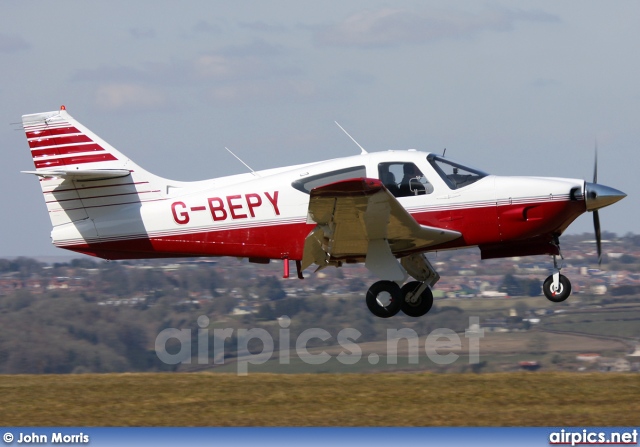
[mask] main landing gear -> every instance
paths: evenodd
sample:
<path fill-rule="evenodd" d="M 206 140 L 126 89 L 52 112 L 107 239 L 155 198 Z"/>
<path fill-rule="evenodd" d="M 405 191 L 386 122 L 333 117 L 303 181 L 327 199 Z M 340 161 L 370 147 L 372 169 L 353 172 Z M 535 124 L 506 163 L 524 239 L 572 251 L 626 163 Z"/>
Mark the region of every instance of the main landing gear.
<path fill-rule="evenodd" d="M 400 287 L 397 282 L 389 280 L 378 281 L 370 287 L 366 295 L 366 304 L 370 311 L 375 315 L 381 318 L 389 318 L 401 311 L 405 314 L 412 317 L 419 317 L 428 313 L 433 304 L 433 294 L 430 288 L 439 280 L 439 276 L 423 254 L 417 254 L 402 258 L 401 263 L 407 273 L 418 280 L 409 282 Z"/>
<path fill-rule="evenodd" d="M 429 285 L 420 281 L 411 281 L 401 287 L 396 283 L 392 281 L 383 280 L 375 283 L 370 287 L 366 295 L 366 304 L 370 311 L 375 315 L 381 318 L 388 318 L 394 316 L 400 311 L 411 317 L 419 317 L 425 315 L 431 308 L 433 304 L 433 295 Z"/>

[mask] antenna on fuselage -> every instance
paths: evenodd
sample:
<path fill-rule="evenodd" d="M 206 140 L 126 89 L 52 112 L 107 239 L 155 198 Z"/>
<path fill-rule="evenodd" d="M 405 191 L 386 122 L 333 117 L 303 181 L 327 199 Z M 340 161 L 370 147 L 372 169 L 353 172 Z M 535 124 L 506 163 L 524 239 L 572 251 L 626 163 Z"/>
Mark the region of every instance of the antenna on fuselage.
<path fill-rule="evenodd" d="M 336 121 L 334 121 L 337 126 L 361 149 L 361 155 L 368 154 L 368 153 L 352 136 Z"/>
<path fill-rule="evenodd" d="M 442 157 L 445 158 L 446 150 L 446 148 L 444 148 L 443 152 Z"/>
<path fill-rule="evenodd" d="M 259 177 L 259 175 L 248 165 L 241 159 L 228 148 L 226 146 L 225 149 L 239 161 L 246 167 L 251 171 L 252 175 Z"/>

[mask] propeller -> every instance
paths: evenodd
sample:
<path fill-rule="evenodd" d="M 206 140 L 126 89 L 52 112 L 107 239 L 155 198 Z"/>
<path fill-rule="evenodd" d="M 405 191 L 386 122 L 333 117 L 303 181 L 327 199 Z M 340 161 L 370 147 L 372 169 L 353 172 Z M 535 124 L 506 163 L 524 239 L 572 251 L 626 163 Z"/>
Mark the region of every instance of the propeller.
<path fill-rule="evenodd" d="M 597 184 L 598 158 L 598 147 L 596 140 L 595 149 L 595 154 L 593 183 L 585 182 L 585 194 L 586 210 L 593 213 L 593 218 L 595 235 L 597 248 L 598 262 L 600 267 L 602 260 L 602 254 L 601 229 L 598 209 L 608 206 L 621 200 L 627 195 L 621 191 L 604 185 Z"/>
<path fill-rule="evenodd" d="M 593 212 L 593 217 L 595 234 L 596 240 L 598 260 L 598 265 L 601 266 L 602 257 L 601 238 L 601 233 L 599 217 L 598 211 L 597 210 Z"/>
<path fill-rule="evenodd" d="M 598 262 L 599 268 L 601 265 L 602 258 L 601 237 L 601 230 L 598 210 L 597 209 L 593 211 L 593 218 L 595 235 L 597 248 Z M 597 183 L 598 159 L 598 151 L 597 142 L 596 140 L 595 149 L 595 156 L 594 167 L 593 184 L 596 185 Z"/>

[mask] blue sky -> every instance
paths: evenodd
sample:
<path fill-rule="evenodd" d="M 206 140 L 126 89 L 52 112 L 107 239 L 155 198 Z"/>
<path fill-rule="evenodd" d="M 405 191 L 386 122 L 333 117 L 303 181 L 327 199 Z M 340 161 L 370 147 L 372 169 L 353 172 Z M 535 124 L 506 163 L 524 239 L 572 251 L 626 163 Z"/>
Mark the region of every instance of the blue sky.
<path fill-rule="evenodd" d="M 36 178 L 18 173 L 33 168 L 24 134 L 15 125 L 23 114 L 55 110 L 64 103 L 70 114 L 152 173 L 178 180 L 196 180 L 246 171 L 223 147 L 228 146 L 255 170 L 356 154 L 360 150 L 333 124 L 337 121 L 369 151 L 412 148 L 440 152 L 446 147 L 448 157 L 496 174 L 592 178 L 595 139 L 599 145 L 599 181 L 630 194 L 624 201 L 600 213 L 603 229 L 620 233 L 639 232 L 636 179 L 640 144 L 640 28 L 637 24 L 639 2 L 553 1 L 492 2 L 458 1 L 353 1 L 189 2 L 147 1 L 76 2 L 63 0 L 33 2 L 6 1 L 0 4 L 0 140 L 5 159 L 1 181 L 0 256 L 65 255 L 49 243 L 50 224 Z M 591 232 L 591 215 L 582 216 L 568 231 Z"/>

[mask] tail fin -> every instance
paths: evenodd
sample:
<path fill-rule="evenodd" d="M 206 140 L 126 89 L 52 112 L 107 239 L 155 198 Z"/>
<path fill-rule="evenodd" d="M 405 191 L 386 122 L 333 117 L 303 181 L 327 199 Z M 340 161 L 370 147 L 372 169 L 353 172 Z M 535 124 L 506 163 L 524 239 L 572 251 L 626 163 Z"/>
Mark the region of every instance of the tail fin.
<path fill-rule="evenodd" d="M 22 121 L 36 170 L 23 172 L 38 175 L 53 227 L 73 223 L 77 227 L 93 227 L 92 220 L 111 210 L 116 210 L 121 206 L 131 205 L 160 198 L 167 181 L 147 172 L 70 116 L 64 106 L 58 111 L 24 115 Z M 81 235 L 90 235 L 97 232 L 86 229 Z"/>
<path fill-rule="evenodd" d="M 25 115 L 21 118 L 31 151 L 36 170 L 41 172 L 50 171 L 80 170 L 86 167 L 98 167 L 102 169 L 125 169 L 129 160 L 114 148 L 71 117 L 63 106 L 60 111 Z"/>

